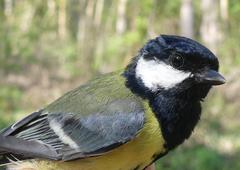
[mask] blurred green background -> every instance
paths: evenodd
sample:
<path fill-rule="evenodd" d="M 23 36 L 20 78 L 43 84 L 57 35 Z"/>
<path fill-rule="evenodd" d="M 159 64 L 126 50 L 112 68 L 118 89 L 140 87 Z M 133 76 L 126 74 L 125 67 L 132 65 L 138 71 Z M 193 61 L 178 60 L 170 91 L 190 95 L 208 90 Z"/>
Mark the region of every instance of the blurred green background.
<path fill-rule="evenodd" d="M 178 34 L 193 38 L 201 42 L 211 49 L 220 59 L 221 70 L 226 76 L 228 83 L 224 86 L 215 88 L 210 94 L 204 105 L 204 109 L 201 121 L 190 139 L 183 145 L 157 162 L 157 169 L 172 170 L 239 170 L 240 166 L 240 57 L 240 0 L 129 0 L 24 0 L 0 0 L 0 7 L 0 124 L 1 128 L 31 112 L 40 108 L 60 96 L 65 92 L 85 82 L 91 78 L 100 74 L 116 70 L 124 67 L 143 45 L 147 40 L 161 34 Z"/>

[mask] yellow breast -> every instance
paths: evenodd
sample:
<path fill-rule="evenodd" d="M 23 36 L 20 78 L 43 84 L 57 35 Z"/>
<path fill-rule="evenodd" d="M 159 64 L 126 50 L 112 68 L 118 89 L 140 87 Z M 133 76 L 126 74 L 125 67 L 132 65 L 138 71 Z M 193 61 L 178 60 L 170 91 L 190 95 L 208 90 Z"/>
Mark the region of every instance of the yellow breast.
<path fill-rule="evenodd" d="M 96 170 L 130 170 L 137 169 L 141 170 L 152 162 L 154 158 L 154 155 L 163 153 L 166 151 L 164 147 L 164 140 L 162 136 L 161 131 L 159 127 L 159 123 L 146 103 L 145 104 L 145 116 L 146 116 L 144 128 L 140 131 L 136 138 L 129 142 L 107 153 L 97 157 L 93 157 L 74 161 L 66 162 L 35 161 L 33 167 L 37 170 Z"/>

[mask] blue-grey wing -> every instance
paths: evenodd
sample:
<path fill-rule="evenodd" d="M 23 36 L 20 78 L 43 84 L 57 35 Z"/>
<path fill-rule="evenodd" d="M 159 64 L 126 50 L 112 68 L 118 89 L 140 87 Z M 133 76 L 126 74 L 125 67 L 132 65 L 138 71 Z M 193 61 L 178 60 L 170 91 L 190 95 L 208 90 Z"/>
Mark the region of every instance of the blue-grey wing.
<path fill-rule="evenodd" d="M 27 141 L 33 141 L 39 143 L 40 148 L 46 146 L 50 149 L 49 152 L 56 151 L 56 159 L 54 156 L 48 157 L 48 153 L 39 155 L 38 156 L 37 149 L 28 154 L 28 157 L 37 157 L 60 160 L 70 160 L 99 155 L 103 154 L 129 141 L 135 137 L 142 128 L 144 124 L 144 110 L 139 102 L 125 100 L 127 101 L 117 101 L 124 106 L 122 110 L 121 107 L 109 108 L 102 112 L 98 112 L 89 114 L 81 114 L 62 112 L 52 112 L 50 113 L 44 110 L 32 114 L 21 121 L 13 125 L 2 132 L 2 136 L 12 136 L 22 140 L 22 142 Z M 16 152 L 17 149 L 8 150 L 12 153 Z M 21 147 L 25 147 L 23 143 Z M 28 149 L 26 143 L 26 151 Z M 23 153 L 15 153 L 20 155 Z M 111 111 L 111 113 L 107 112 Z"/>

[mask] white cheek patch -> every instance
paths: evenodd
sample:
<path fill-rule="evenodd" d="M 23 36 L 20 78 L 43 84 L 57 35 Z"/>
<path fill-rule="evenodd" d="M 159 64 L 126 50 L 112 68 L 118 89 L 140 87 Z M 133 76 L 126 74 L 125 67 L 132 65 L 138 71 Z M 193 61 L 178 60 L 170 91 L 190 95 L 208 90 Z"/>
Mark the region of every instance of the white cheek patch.
<path fill-rule="evenodd" d="M 138 62 L 136 68 L 136 77 L 141 79 L 146 87 L 148 87 L 150 90 L 155 91 L 160 87 L 167 89 L 171 88 L 180 83 L 190 76 L 192 74 L 189 72 L 184 72 L 176 69 L 171 66 L 166 64 L 163 62 L 158 62 L 154 60 L 146 60 L 142 57 L 141 57 Z"/>

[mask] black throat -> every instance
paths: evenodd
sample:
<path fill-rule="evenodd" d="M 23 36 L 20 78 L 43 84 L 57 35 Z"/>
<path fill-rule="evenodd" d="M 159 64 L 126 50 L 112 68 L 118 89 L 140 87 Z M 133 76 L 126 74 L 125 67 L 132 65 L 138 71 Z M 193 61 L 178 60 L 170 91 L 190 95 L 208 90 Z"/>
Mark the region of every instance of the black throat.
<path fill-rule="evenodd" d="M 154 97 L 149 99 L 149 103 L 159 122 L 162 130 L 163 136 L 165 138 L 167 146 L 168 149 L 172 149 L 176 147 L 178 145 L 184 142 L 185 139 L 189 138 L 193 130 L 200 118 L 201 112 L 201 105 L 199 101 L 192 101 L 187 99 L 175 97 L 173 96 L 169 96 L 163 92 L 161 92 L 156 96 Z"/>
<path fill-rule="evenodd" d="M 151 108 L 158 120 L 161 128 L 164 139 L 165 139 L 167 148 L 170 150 L 174 148 L 178 145 L 184 142 L 185 139 L 189 138 L 193 130 L 200 118 L 201 110 L 201 106 L 200 101 L 202 96 L 197 97 L 195 93 L 197 89 L 189 89 L 179 93 L 176 89 L 172 89 L 168 90 L 161 89 L 157 92 L 153 92 L 147 89 L 143 84 L 141 80 L 136 78 L 135 73 L 136 62 L 132 62 L 126 69 L 123 75 L 126 79 L 126 86 L 135 94 L 143 98 L 148 100 Z M 205 92 L 207 93 L 210 88 Z"/>

